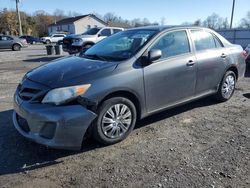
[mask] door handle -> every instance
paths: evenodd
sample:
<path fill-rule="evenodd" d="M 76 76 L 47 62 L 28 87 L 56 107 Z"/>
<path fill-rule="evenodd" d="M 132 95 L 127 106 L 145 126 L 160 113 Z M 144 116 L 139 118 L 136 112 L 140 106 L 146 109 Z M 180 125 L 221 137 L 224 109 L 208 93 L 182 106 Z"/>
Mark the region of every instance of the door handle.
<path fill-rule="evenodd" d="M 186 65 L 188 66 L 192 66 L 196 63 L 192 60 L 189 60 L 187 64 Z"/>
<path fill-rule="evenodd" d="M 221 58 L 226 58 L 228 56 L 226 54 L 222 53 Z"/>

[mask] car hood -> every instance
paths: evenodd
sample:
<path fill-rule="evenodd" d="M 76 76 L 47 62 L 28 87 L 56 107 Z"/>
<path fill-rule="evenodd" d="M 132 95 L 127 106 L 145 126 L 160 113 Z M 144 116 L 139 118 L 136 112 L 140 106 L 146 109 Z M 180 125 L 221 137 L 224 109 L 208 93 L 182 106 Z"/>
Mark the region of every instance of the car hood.
<path fill-rule="evenodd" d="M 92 80 L 100 78 L 103 76 L 107 75 L 115 69 L 117 64 L 116 62 L 107 62 L 95 60 L 86 59 L 81 57 L 75 56 L 68 56 L 70 57 L 62 58 L 58 59 L 34 69 L 27 73 L 26 77 L 30 80 L 47 86 L 51 88 L 65 87 L 75 85 L 85 84 L 90 82 Z"/>
<path fill-rule="evenodd" d="M 69 35 L 65 38 L 93 38 L 96 36 L 94 35 L 84 35 L 80 34 L 74 35 L 76 34 L 72 35 Z"/>

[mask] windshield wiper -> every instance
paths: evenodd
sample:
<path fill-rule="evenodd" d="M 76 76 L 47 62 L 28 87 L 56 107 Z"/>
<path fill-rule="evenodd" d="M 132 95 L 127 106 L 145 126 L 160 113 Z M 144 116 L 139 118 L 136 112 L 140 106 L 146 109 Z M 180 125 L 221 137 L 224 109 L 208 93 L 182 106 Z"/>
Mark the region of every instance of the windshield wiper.
<path fill-rule="evenodd" d="M 83 56 L 87 58 L 94 59 L 96 59 L 104 61 L 108 61 L 107 58 L 104 57 L 96 54 L 87 54 L 89 55 L 85 54 Z"/>

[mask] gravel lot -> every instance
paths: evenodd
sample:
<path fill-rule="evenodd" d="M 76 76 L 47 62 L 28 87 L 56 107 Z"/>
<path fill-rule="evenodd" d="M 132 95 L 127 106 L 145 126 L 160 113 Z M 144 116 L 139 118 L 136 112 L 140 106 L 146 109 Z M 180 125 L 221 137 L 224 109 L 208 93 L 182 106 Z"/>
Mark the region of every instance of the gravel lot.
<path fill-rule="evenodd" d="M 43 45 L 34 45 L 20 52 L 0 51 L 0 187 L 131 187 L 246 187 L 250 187 L 250 72 L 246 72 L 246 77 L 238 83 L 236 92 L 231 100 L 225 103 L 216 103 L 210 97 L 170 110 L 155 115 L 138 122 L 136 128 L 126 140 L 113 146 L 103 147 L 88 139 L 80 152 L 63 151 L 50 149 L 28 141 L 18 134 L 14 128 L 11 121 L 12 109 L 12 97 L 17 84 L 25 73 L 31 69 L 59 56 L 47 56 Z"/>

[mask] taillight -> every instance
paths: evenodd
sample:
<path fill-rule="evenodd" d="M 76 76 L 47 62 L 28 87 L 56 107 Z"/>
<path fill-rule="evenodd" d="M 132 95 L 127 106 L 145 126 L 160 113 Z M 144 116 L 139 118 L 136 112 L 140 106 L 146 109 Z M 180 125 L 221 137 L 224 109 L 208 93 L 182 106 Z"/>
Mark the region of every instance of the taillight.
<path fill-rule="evenodd" d="M 242 55 L 246 58 L 248 55 L 247 51 L 244 50 L 242 53 Z"/>

